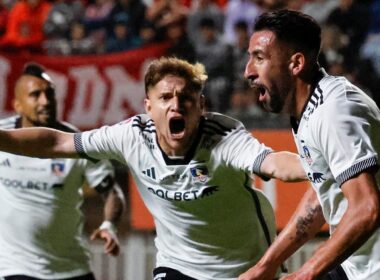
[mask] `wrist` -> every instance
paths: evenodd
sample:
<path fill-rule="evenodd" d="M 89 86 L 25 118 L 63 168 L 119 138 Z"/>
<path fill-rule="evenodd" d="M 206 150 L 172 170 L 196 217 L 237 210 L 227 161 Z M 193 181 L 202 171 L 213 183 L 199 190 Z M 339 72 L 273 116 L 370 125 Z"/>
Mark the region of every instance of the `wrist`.
<path fill-rule="evenodd" d="M 117 230 L 116 226 L 110 221 L 107 220 L 103 221 L 101 225 L 99 227 L 100 230 L 107 230 L 111 233 L 115 235 L 117 234 Z"/>

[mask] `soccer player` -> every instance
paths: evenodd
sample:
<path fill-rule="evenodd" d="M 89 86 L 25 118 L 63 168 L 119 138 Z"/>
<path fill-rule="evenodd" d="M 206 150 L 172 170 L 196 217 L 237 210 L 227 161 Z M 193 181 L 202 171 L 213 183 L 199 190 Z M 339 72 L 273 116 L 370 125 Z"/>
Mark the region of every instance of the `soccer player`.
<path fill-rule="evenodd" d="M 275 225 L 273 209 L 263 193 L 251 187 L 251 178 L 254 173 L 261 177 L 278 178 L 285 181 L 306 180 L 306 175 L 301 165 L 298 155 L 288 152 L 274 152 L 259 142 L 237 121 L 221 114 L 204 112 L 204 98 L 202 90 L 207 77 L 202 64 L 192 64 L 176 58 L 163 58 L 152 61 L 145 75 L 146 98 L 145 103 L 146 114 L 137 115 L 115 125 L 76 134 L 49 129 L 12 130 L 0 131 L 0 150 L 32 156 L 57 157 L 82 157 L 94 159 L 115 159 L 127 165 L 135 179 L 141 196 L 154 218 L 156 227 L 157 266 L 154 271 L 154 279 L 177 280 L 185 279 L 220 280 L 234 279 L 257 262 L 267 249 L 275 234 Z"/>
<path fill-rule="evenodd" d="M 45 159 L 27 157 L 0 152 L 0 278 L 7 280 L 63 279 L 90 280 L 95 279 L 90 269 L 88 251 L 85 241 L 82 237 L 82 215 L 79 208 L 82 201 L 81 188 L 85 180 L 97 191 L 105 196 L 105 222 L 94 232 L 92 239 L 101 238 L 105 240 L 105 253 L 112 255 L 118 255 L 119 246 L 113 223 L 121 216 L 123 203 L 120 196 L 114 188 L 114 177 L 112 165 L 107 161 L 100 161 L 93 163 L 84 159 L 68 159 L 56 157 Z M 8 130 L 16 128 L 47 127 L 67 132 L 73 132 L 77 131 L 72 125 L 56 120 L 56 103 L 54 86 L 50 78 L 41 66 L 36 64 L 28 64 L 15 84 L 15 92 L 14 107 L 19 116 L 0 120 L 0 128 Z M 39 149 L 44 150 L 44 144 Z"/>
<path fill-rule="evenodd" d="M 378 162 L 378 155 L 380 151 L 380 111 L 373 101 L 360 89 L 343 77 L 329 76 L 318 64 L 321 30 L 317 23 L 310 17 L 295 11 L 282 10 L 262 14 L 257 21 L 248 49 L 249 60 L 246 66 L 245 76 L 260 95 L 259 99 L 270 112 L 286 112 L 290 115 L 294 138 L 306 172 L 313 187 L 306 193 L 302 203 L 288 224 L 257 265 L 239 277 L 240 280 L 255 279 L 272 279 L 278 266 L 308 240 L 315 235 L 326 220 L 330 228 L 330 237 L 302 266 L 299 270 L 281 279 L 330 279 L 371 280 L 380 279 L 380 235 L 379 224 L 380 206 Z"/>

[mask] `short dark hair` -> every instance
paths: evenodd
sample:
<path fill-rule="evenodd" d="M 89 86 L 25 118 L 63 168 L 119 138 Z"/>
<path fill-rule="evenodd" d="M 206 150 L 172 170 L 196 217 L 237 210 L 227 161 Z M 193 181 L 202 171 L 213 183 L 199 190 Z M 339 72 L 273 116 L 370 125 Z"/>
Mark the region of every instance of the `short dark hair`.
<path fill-rule="evenodd" d="M 44 67 L 41 65 L 35 62 L 29 62 L 25 64 L 23 70 L 22 75 L 27 75 L 32 76 L 45 80 L 50 83 L 52 83 L 52 79 L 50 77 L 46 72 Z"/>
<path fill-rule="evenodd" d="M 313 55 L 317 60 L 321 45 L 321 28 L 317 22 L 312 17 L 297 11 L 283 9 L 264 13 L 257 18 L 254 27 L 254 31 L 270 30 L 275 34 L 277 39 L 281 41 L 289 44 L 293 47 L 295 51 L 300 51 L 304 53 Z"/>
<path fill-rule="evenodd" d="M 149 90 L 149 89 L 153 87 L 167 75 L 172 75 L 180 77 L 185 79 L 186 83 L 186 88 L 191 91 L 196 92 L 201 92 L 203 88 L 205 82 L 207 78 L 204 65 L 199 63 L 192 64 L 184 60 L 178 58 L 172 57 L 162 57 L 151 62 L 146 72 L 144 81 L 145 85 L 145 91 L 147 95 Z"/>

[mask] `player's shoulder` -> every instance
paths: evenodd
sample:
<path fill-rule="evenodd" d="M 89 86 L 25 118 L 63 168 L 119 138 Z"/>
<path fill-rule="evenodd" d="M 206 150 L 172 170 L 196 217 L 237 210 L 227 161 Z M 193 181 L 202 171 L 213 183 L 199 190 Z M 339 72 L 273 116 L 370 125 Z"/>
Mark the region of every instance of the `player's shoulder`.
<path fill-rule="evenodd" d="M 244 129 L 244 125 L 240 121 L 226 115 L 214 112 L 208 112 L 203 114 L 204 122 L 204 130 L 211 130 L 215 132 L 219 132 L 220 134 L 225 135 L 230 132 L 237 129 Z"/>
<path fill-rule="evenodd" d="M 151 133 L 155 132 L 155 125 L 152 119 L 146 114 L 140 114 L 132 117 L 125 121 L 124 124 L 127 124 L 132 127 L 134 131 L 140 132 L 144 132 Z"/>
<path fill-rule="evenodd" d="M 17 127 L 17 122 L 19 121 L 20 117 L 16 115 L 14 116 L 9 117 L 1 119 L 0 120 L 0 128 L 3 129 L 12 129 Z"/>

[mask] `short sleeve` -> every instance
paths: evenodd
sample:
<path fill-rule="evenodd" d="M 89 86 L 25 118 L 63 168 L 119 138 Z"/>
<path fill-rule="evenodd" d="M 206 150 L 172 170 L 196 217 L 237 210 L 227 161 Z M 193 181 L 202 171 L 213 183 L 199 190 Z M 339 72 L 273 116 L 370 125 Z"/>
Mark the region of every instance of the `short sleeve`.
<path fill-rule="evenodd" d="M 122 122 L 112 126 L 104 126 L 98 129 L 87 131 L 80 133 L 75 133 L 74 138 L 75 148 L 77 152 L 81 157 L 89 159 L 113 159 L 125 163 L 125 154 L 128 150 L 128 146 L 133 142 L 133 137 L 130 126 L 128 122 Z"/>
<path fill-rule="evenodd" d="M 314 139 L 317 139 L 315 144 L 317 149 L 321 151 L 329 166 L 334 177 L 339 185 L 366 169 L 373 166 L 377 166 L 378 162 L 377 158 L 377 154 L 371 139 L 371 115 L 369 109 L 369 105 L 360 99 L 353 97 L 358 96 L 359 92 L 347 92 L 344 97 L 336 98 L 326 103 L 322 113 L 312 129 Z"/>
<path fill-rule="evenodd" d="M 221 146 L 221 151 L 224 160 L 226 164 L 245 171 L 251 174 L 254 173 L 260 176 L 260 171 L 261 165 L 267 155 L 273 151 L 260 142 L 249 132 L 242 126 L 240 126 L 231 133 L 223 142 Z"/>

